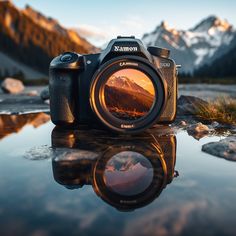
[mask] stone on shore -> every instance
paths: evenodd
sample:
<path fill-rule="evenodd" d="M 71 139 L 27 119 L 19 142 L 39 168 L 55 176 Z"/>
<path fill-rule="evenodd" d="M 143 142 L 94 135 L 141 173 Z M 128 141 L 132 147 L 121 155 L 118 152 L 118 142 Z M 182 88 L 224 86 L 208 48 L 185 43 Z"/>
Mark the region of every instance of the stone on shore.
<path fill-rule="evenodd" d="M 177 114 L 180 115 L 196 115 L 201 108 L 207 106 L 208 104 L 208 102 L 201 99 L 197 97 L 191 96 L 183 96 L 183 95 L 178 99 L 177 106 Z"/>
<path fill-rule="evenodd" d="M 187 133 L 191 136 L 192 136 L 196 139 L 198 140 L 209 134 L 215 130 L 211 128 L 206 125 L 205 125 L 200 122 L 199 123 L 193 124 L 187 127 Z"/>
<path fill-rule="evenodd" d="M 187 127 L 187 131 L 188 133 L 193 134 L 202 133 L 207 134 L 212 131 L 212 129 L 208 127 L 209 126 L 203 124 L 200 122 L 195 124 L 194 124 Z"/>
<path fill-rule="evenodd" d="M 8 78 L 4 79 L 4 80 L 1 85 L 2 90 L 6 93 L 14 94 L 18 94 L 22 92 L 24 90 L 24 86 L 22 82 L 19 80 L 12 78 Z"/>
<path fill-rule="evenodd" d="M 230 136 L 217 142 L 211 142 L 203 145 L 202 147 L 202 151 L 212 155 L 226 159 L 232 161 L 236 161 L 236 136 Z"/>

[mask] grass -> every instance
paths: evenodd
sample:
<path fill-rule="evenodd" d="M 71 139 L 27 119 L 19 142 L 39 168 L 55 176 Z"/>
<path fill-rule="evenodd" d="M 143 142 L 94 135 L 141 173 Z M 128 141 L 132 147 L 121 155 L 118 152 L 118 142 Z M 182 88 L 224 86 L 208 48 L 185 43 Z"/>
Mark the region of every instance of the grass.
<path fill-rule="evenodd" d="M 224 97 L 220 97 L 213 101 L 209 101 L 208 105 L 199 107 L 199 109 L 196 115 L 201 119 L 215 121 L 220 122 L 218 123 L 231 124 L 236 125 L 236 99 L 228 98 Z"/>

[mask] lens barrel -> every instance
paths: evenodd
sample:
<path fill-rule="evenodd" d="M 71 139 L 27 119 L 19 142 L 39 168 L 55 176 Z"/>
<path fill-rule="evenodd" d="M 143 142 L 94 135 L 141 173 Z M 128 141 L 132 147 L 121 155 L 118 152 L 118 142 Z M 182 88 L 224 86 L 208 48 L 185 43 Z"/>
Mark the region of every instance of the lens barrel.
<path fill-rule="evenodd" d="M 97 117 L 108 127 L 113 131 L 131 133 L 139 132 L 151 126 L 161 114 L 165 104 L 166 92 L 166 84 L 159 73 L 148 60 L 135 56 L 129 56 L 125 55 L 108 61 L 100 67 L 98 71 L 95 72 L 90 89 L 90 104 Z"/>

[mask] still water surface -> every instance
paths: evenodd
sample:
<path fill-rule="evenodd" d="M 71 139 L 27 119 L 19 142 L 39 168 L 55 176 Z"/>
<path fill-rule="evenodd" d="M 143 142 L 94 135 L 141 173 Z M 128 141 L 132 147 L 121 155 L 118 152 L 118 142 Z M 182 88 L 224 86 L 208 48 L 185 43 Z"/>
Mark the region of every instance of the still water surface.
<path fill-rule="evenodd" d="M 220 140 L 221 136 L 205 137 L 199 141 L 190 136 L 184 131 L 180 131 L 175 134 L 171 131 L 164 135 L 160 130 L 133 137 L 124 136 L 120 137 L 113 136 L 97 131 L 75 131 L 71 130 L 63 131 L 54 127 L 46 115 L 13 117 L 0 116 L 0 148 L 1 152 L 0 161 L 0 235 L 236 235 L 236 226 L 235 222 L 236 214 L 236 163 L 212 156 L 201 152 L 201 147 L 204 143 Z"/>

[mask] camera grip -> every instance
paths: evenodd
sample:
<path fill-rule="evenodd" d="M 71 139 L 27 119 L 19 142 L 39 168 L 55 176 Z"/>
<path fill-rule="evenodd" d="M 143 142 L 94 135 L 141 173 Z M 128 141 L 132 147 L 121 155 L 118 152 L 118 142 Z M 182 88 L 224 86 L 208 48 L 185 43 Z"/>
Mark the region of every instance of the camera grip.
<path fill-rule="evenodd" d="M 49 83 L 50 101 L 51 121 L 56 125 L 64 125 L 62 126 L 73 124 L 75 121 L 75 97 L 74 93 L 76 86 L 78 74 L 78 70 L 60 69 L 54 68 L 49 70 Z"/>

